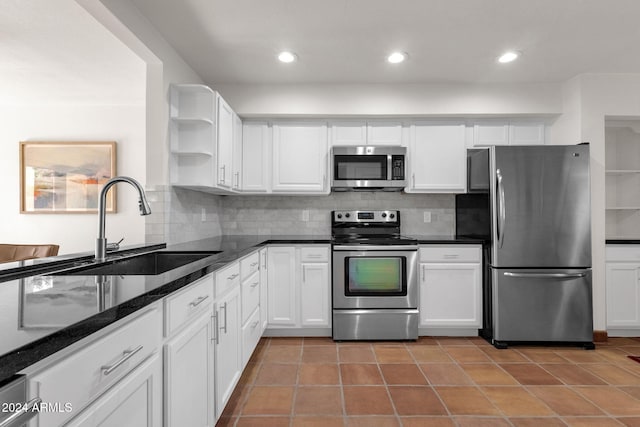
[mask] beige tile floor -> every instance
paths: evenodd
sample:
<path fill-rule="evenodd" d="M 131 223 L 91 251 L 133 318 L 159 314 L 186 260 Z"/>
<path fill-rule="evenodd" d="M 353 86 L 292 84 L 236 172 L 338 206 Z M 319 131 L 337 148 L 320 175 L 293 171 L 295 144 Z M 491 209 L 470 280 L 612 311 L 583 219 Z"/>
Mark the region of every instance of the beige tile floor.
<path fill-rule="evenodd" d="M 640 338 L 611 338 L 592 351 L 568 347 L 531 347 L 515 346 L 499 351 L 480 338 L 428 338 L 414 342 L 352 342 L 334 343 L 330 338 L 265 338 L 258 345 L 217 426 L 255 427 L 393 427 L 406 426 L 460 427 L 509 426 L 517 427 L 594 426 L 640 426 L 640 365 L 625 356 L 640 355 Z"/>

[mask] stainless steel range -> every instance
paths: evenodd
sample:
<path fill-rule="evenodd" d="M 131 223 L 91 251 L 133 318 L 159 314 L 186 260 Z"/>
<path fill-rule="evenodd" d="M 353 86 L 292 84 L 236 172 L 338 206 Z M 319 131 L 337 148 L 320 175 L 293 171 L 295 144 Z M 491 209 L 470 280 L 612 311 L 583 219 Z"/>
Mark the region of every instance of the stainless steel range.
<path fill-rule="evenodd" d="M 333 340 L 403 340 L 418 339 L 418 312 L 417 251 L 417 240 L 400 235 L 400 212 L 393 210 L 381 211 L 332 211 L 333 260 Z"/>

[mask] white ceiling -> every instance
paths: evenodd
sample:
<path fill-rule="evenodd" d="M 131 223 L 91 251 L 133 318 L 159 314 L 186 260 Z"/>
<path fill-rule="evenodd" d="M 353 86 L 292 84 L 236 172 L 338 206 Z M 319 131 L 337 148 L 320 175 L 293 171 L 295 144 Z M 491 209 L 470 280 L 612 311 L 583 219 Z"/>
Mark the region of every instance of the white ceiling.
<path fill-rule="evenodd" d="M 132 0 L 207 84 L 228 83 L 396 83 L 505 82 L 560 82 L 582 73 L 640 73 L 640 0 L 252 0 Z M 496 57 L 507 48 L 523 51 L 520 61 L 506 65 L 496 64 Z M 410 59 L 402 65 L 385 64 L 385 57 L 392 49 L 409 52 Z M 300 60 L 294 64 L 280 64 L 275 59 L 276 52 L 288 48 L 298 54 Z"/>
<path fill-rule="evenodd" d="M 245 0 L 132 0 L 202 78 L 212 86 L 223 83 L 390 83 L 561 82 L 581 73 L 640 73 L 640 0 Z M 144 63 L 73 0 L 0 0 L 0 104 L 63 103 L 144 104 Z M 521 60 L 507 65 L 496 64 L 495 57 L 505 49 L 517 49 L 523 52 Z M 397 49 L 409 52 L 410 58 L 406 63 L 396 66 L 385 63 L 385 55 Z M 282 64 L 275 60 L 276 52 L 290 48 L 300 56 L 295 64 Z"/>
<path fill-rule="evenodd" d="M 143 61 L 139 58 L 73 0 L 0 0 L 0 105 L 63 104 L 144 105 L 146 69 Z"/>

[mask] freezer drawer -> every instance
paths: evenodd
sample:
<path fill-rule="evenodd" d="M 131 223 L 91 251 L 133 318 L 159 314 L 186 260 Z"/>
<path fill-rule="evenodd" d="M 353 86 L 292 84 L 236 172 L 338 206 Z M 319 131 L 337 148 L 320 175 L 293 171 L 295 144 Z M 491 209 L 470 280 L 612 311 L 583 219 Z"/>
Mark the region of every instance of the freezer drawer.
<path fill-rule="evenodd" d="M 593 338 L 592 291 L 592 269 L 492 269 L 490 273 L 492 282 L 493 322 L 493 342 L 528 341 L 542 341 L 591 343 Z"/>

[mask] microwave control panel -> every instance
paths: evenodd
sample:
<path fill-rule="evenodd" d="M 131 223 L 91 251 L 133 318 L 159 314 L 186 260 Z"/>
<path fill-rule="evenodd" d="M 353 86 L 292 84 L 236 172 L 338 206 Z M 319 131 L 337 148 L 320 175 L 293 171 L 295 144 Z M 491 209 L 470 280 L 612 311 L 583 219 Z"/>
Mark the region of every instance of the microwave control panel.
<path fill-rule="evenodd" d="M 405 180 L 405 155 L 392 155 L 392 175 L 391 180 Z"/>

